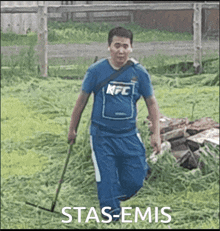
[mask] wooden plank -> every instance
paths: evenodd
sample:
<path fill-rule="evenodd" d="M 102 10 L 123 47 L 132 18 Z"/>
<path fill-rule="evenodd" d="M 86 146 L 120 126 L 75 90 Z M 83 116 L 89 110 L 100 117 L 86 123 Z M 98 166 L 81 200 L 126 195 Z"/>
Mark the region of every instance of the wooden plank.
<path fill-rule="evenodd" d="M 29 23 L 30 20 L 25 20 L 25 16 L 26 18 L 27 19 L 27 14 L 23 13 L 21 14 L 19 14 L 19 34 L 26 34 L 26 28 L 25 23 L 28 21 Z M 21 2 L 20 2 L 21 4 L 23 3 Z"/>
<path fill-rule="evenodd" d="M 6 33 L 10 31 L 11 31 L 11 14 L 1 14 L 1 26 L 2 32 Z M 9 3 L 8 1 L 4 1 L 0 3 L 2 4 L 1 5 L 5 6 L 7 7 Z"/>
<path fill-rule="evenodd" d="M 170 140 L 171 146 L 172 148 L 177 147 L 180 145 L 184 144 L 186 142 L 186 138 L 184 135 L 184 137 L 173 140 Z"/>
<path fill-rule="evenodd" d="M 37 32 L 38 28 L 38 24 L 37 15 L 38 14 L 32 13 L 30 15 L 29 13 L 31 20 L 30 18 L 30 23 L 28 23 L 28 28 L 26 29 L 30 28 L 32 32 Z M 33 5 L 36 6 L 38 6 L 36 1 L 33 1 Z"/>
<path fill-rule="evenodd" d="M 178 146 L 174 148 L 173 147 L 171 151 L 175 158 L 177 159 L 182 158 L 189 152 L 189 148 L 186 146 L 188 145 L 182 144 Z"/>
<path fill-rule="evenodd" d="M 197 134 L 193 136 L 188 137 L 187 140 L 194 142 L 200 145 L 203 145 L 205 140 L 208 141 L 206 140 L 212 139 L 216 141 L 216 143 L 220 144 L 219 143 L 219 129 L 213 128 L 212 129 L 206 130 Z"/>
<path fill-rule="evenodd" d="M 217 3 L 206 3 L 208 2 L 202 4 L 202 8 L 209 9 L 219 9 L 219 3 L 215 2 Z"/>
<path fill-rule="evenodd" d="M 185 128 L 179 128 L 181 129 L 176 129 L 168 132 L 164 134 L 161 134 L 161 140 L 162 142 L 165 141 L 176 138 L 176 139 L 184 136 L 185 132 Z"/>
<path fill-rule="evenodd" d="M 210 143 L 216 145 L 220 146 L 218 145 L 220 145 L 219 141 L 219 137 L 214 137 L 216 138 L 208 138 L 204 140 L 204 143 Z"/>
<path fill-rule="evenodd" d="M 76 5 L 50 5 L 48 8 L 48 13 L 65 13 L 70 12 L 74 13 L 85 12 L 97 12 L 118 11 L 143 10 L 182 10 L 193 9 L 193 3 L 165 3 L 139 4 L 136 3 L 132 4 L 98 4 L 88 5 L 84 4 Z M 1 6 L 1 13 L 37 13 L 38 11 L 38 7 L 36 6 L 18 6 L 14 5 L 16 6 Z M 219 3 L 201 3 L 203 8 L 210 9 L 219 9 Z"/>
<path fill-rule="evenodd" d="M 19 26 L 16 25 L 18 24 L 17 21 L 19 21 L 18 16 L 19 18 L 18 14 L 10 14 L 10 26 L 11 32 L 13 32 L 17 34 L 19 33 Z M 15 5 L 13 1 L 9 1 L 9 6 L 13 6 Z"/>
<path fill-rule="evenodd" d="M 37 13 L 38 11 L 38 6 L 1 6 L 1 13 L 8 13 L 12 14 L 17 13 Z"/>
<path fill-rule="evenodd" d="M 187 144 L 193 152 L 199 149 L 200 147 L 201 146 L 197 143 L 193 141 L 189 140 L 187 140 L 186 144 L 187 142 Z"/>
<path fill-rule="evenodd" d="M 49 6 L 48 8 L 48 12 L 51 13 L 73 12 L 78 12 L 76 13 L 83 12 L 101 12 L 116 11 L 120 11 L 141 10 L 180 10 L 193 9 L 193 3 L 180 3 L 176 4 L 170 3 L 159 3 L 155 4 L 104 4 L 100 4 L 86 5 L 87 4 L 81 5 L 77 5 L 67 6 L 63 5 L 57 6 Z"/>

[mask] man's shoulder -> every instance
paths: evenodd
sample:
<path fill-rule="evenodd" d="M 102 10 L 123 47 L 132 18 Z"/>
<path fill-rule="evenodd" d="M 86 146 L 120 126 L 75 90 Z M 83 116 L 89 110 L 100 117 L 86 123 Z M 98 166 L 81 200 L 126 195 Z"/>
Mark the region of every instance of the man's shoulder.
<path fill-rule="evenodd" d="M 136 65 L 140 63 L 134 58 L 131 58 L 128 60 L 132 61 L 133 65 Z"/>
<path fill-rule="evenodd" d="M 94 69 L 94 71 L 98 69 L 99 68 L 101 68 L 109 64 L 108 63 L 108 62 L 106 58 L 103 58 L 97 61 L 91 65 L 90 66 L 88 69 L 89 71 L 93 71 Z"/>
<path fill-rule="evenodd" d="M 138 73 L 143 74 L 143 73 L 148 74 L 148 73 L 145 67 L 136 60 L 134 58 L 130 58 L 130 59 L 133 63 L 133 66 Z"/>

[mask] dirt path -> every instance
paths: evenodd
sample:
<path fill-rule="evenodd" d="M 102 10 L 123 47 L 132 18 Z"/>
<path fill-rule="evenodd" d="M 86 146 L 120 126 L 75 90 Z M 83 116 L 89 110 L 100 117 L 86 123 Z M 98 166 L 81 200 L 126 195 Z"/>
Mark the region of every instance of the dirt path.
<path fill-rule="evenodd" d="M 80 57 L 87 59 L 93 58 L 97 55 L 99 59 L 110 56 L 107 50 L 107 43 L 100 43 L 94 42 L 90 44 L 66 44 L 48 45 L 48 58 L 59 58 L 76 59 Z M 146 57 L 152 56 L 158 54 L 163 54 L 172 56 L 193 55 L 194 51 L 193 45 L 193 41 L 173 41 L 169 42 L 152 42 L 146 43 L 134 42 L 133 47 L 134 47 L 133 52 L 131 56 L 137 59 L 141 58 L 145 56 Z M 215 52 L 219 52 L 219 41 L 203 41 L 202 43 L 203 55 Z M 8 56 L 6 55 L 18 54 L 22 47 L 23 46 L 12 46 L 8 47 L 2 47 L 0 52 L 4 55 Z M 37 52 L 37 47 L 35 49 Z"/>

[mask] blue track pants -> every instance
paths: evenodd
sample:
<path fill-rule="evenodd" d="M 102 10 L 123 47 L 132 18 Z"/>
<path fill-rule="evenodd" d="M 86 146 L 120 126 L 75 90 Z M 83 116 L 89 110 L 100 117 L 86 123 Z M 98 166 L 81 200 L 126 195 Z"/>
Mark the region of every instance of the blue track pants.
<path fill-rule="evenodd" d="M 100 203 L 100 208 L 107 207 L 111 207 L 111 210 L 104 210 L 113 216 L 116 215 L 120 215 L 121 210 L 120 206 L 120 202 L 128 199 L 132 196 L 136 194 L 138 190 L 142 187 L 145 178 L 149 167 L 146 161 L 144 144 L 142 142 L 139 133 L 126 137 L 120 137 L 94 136 L 90 136 L 90 142 L 92 150 L 92 157 L 94 165 L 97 185 L 98 194 L 98 198 Z"/>

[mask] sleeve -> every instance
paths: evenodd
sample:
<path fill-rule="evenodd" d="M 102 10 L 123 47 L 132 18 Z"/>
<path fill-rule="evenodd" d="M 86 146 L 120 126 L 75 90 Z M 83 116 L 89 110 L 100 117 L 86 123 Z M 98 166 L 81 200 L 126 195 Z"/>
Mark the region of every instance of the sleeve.
<path fill-rule="evenodd" d="M 88 69 L 84 77 L 82 85 L 82 90 L 89 94 L 90 93 L 92 92 L 95 86 L 96 80 L 95 82 L 95 77 L 94 73 L 90 70 Z"/>
<path fill-rule="evenodd" d="M 147 98 L 153 95 L 154 94 L 153 87 L 152 85 L 150 76 L 146 69 L 143 67 L 142 66 L 140 70 L 139 68 L 139 74 L 140 72 L 139 77 L 140 78 L 139 85 L 139 92 L 143 97 Z"/>

